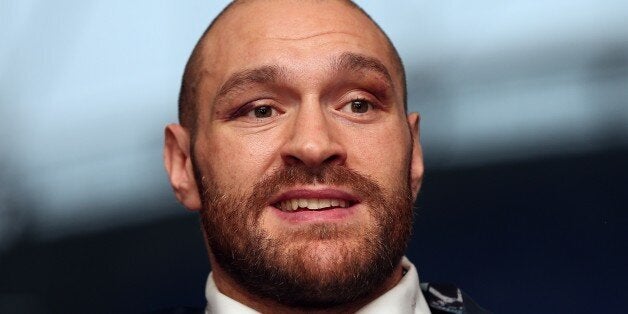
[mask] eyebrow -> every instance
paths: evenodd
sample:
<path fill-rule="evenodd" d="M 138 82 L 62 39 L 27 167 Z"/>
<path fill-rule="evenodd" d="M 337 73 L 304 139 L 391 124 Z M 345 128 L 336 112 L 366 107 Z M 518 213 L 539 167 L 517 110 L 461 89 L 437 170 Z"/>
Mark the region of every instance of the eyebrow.
<path fill-rule="evenodd" d="M 376 72 L 382 76 L 390 87 L 394 86 L 393 83 L 392 77 L 390 73 L 386 67 L 381 61 L 376 58 L 354 53 L 346 52 L 341 55 L 340 57 L 335 60 L 334 64 L 337 71 L 349 70 L 350 71 L 363 71 L 363 70 Z"/>
<path fill-rule="evenodd" d="M 263 84 L 276 82 L 283 73 L 279 67 L 267 65 L 269 66 L 262 66 L 258 68 L 245 70 L 232 74 L 222 86 L 214 99 L 222 98 L 234 90 L 241 89 L 250 84 Z"/>
<path fill-rule="evenodd" d="M 266 65 L 252 69 L 246 69 L 232 74 L 220 88 L 215 98 L 215 103 L 223 98 L 228 94 L 239 89 L 243 89 L 247 86 L 253 84 L 270 84 L 275 83 L 281 79 L 285 79 L 285 73 L 284 69 L 273 65 Z M 332 59 L 332 67 L 334 72 L 353 71 L 372 71 L 381 75 L 384 79 L 386 84 L 390 87 L 394 86 L 390 73 L 384 64 L 376 58 L 355 53 L 345 52 L 336 58 Z"/>

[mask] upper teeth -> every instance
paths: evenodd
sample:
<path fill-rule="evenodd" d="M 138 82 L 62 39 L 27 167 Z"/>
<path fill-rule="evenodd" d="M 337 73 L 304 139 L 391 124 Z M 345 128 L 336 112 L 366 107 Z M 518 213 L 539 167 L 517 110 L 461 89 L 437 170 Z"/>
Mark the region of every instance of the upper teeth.
<path fill-rule="evenodd" d="M 332 207 L 347 207 L 348 203 L 347 201 L 339 199 L 290 199 L 281 202 L 278 204 L 280 209 L 286 211 L 293 211 L 299 208 L 313 210 L 315 210 Z"/>

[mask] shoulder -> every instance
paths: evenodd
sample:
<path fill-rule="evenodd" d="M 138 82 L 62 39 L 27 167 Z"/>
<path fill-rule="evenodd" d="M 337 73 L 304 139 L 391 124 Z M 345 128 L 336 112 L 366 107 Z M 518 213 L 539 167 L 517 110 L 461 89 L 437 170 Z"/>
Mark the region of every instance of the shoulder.
<path fill-rule="evenodd" d="M 146 314 L 204 314 L 205 312 L 204 308 L 182 307 L 172 307 L 174 308 L 169 308 L 161 309 L 154 311 L 147 312 Z"/>
<path fill-rule="evenodd" d="M 474 302 L 470 297 L 455 286 L 450 284 L 430 283 L 421 283 L 421 289 L 429 307 L 433 314 L 443 314 L 447 313 L 458 314 L 490 314 L 490 312 L 484 309 Z"/>

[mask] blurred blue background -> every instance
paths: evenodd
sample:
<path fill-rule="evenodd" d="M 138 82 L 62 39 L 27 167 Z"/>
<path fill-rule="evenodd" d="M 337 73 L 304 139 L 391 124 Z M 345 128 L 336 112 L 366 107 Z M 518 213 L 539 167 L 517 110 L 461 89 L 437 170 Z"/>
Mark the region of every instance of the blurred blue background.
<path fill-rule="evenodd" d="M 628 257 L 625 251 L 628 195 L 628 2 L 619 0 L 479 1 L 410 1 L 394 3 L 368 0 L 357 1 L 387 32 L 403 57 L 408 75 L 409 108 L 422 114 L 422 136 L 427 172 L 419 201 L 415 233 L 408 255 L 417 263 L 422 280 L 452 282 L 461 286 L 481 304 L 497 313 L 569 313 L 612 312 L 625 305 Z M 162 165 L 161 150 L 164 124 L 176 121 L 176 101 L 183 67 L 199 35 L 228 1 L 0 1 L 0 250 L 0 313 L 16 307 L 23 312 L 85 312 L 140 312 L 165 306 L 202 304 L 205 277 L 209 269 L 195 215 L 187 212 L 174 200 Z"/>

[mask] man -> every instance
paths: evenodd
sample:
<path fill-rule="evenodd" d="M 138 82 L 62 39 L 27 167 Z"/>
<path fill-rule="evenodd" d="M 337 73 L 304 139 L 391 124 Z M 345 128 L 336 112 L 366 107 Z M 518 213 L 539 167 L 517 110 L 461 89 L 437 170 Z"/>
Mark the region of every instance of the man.
<path fill-rule="evenodd" d="M 449 297 L 442 288 L 426 288 L 433 300 L 422 293 L 415 267 L 403 256 L 411 232 L 413 211 L 412 205 L 417 196 L 423 174 L 422 152 L 418 142 L 419 117 L 417 113 L 406 114 L 405 74 L 400 58 L 388 38 L 369 16 L 352 2 L 337 0 L 258 0 L 233 2 L 213 22 L 198 42 L 185 69 L 179 102 L 179 124 L 167 125 L 165 133 L 165 165 L 177 199 L 187 208 L 200 213 L 212 270 L 206 286 L 207 312 L 383 312 L 430 313 L 429 301 L 444 310 L 463 311 L 464 299 L 456 288 Z"/>

